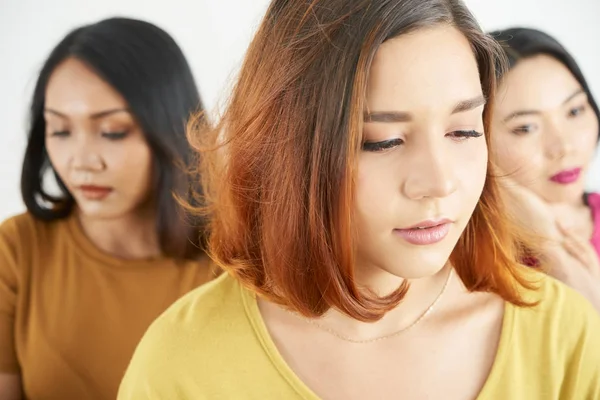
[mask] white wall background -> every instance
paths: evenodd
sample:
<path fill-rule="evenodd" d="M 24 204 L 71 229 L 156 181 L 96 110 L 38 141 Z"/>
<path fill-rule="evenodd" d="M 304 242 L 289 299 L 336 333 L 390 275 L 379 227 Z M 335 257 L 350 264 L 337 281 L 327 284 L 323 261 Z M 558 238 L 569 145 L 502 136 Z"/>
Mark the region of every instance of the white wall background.
<path fill-rule="evenodd" d="M 24 210 L 19 191 L 19 179 L 26 134 L 25 129 L 28 106 L 38 70 L 50 51 L 66 33 L 77 26 L 111 16 L 125 16 L 143 19 L 155 23 L 170 33 L 182 48 L 193 70 L 205 104 L 212 109 L 225 95 L 255 29 L 270 0 L 175 0 L 155 2 L 144 0 L 107 0 L 97 1 L 75 0 L 0 0 L 0 221 L 11 215 Z M 536 27 L 555 35 L 576 57 L 596 96 L 600 99 L 600 0 L 466 0 L 467 4 L 478 18 L 484 29 L 489 30 L 518 25 Z M 600 158 L 588 180 L 590 189 L 600 190 Z"/>

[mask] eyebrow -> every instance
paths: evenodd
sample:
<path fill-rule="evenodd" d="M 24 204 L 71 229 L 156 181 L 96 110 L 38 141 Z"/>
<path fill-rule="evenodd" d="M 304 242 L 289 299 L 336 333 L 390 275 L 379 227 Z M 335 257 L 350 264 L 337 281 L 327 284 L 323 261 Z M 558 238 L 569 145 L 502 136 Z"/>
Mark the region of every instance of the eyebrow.
<path fill-rule="evenodd" d="M 90 117 L 92 119 L 99 119 L 115 114 L 124 112 L 125 113 L 130 113 L 130 110 L 126 108 L 118 108 L 114 109 L 110 109 L 92 114 Z M 58 111 L 49 108 L 45 108 L 44 111 L 47 113 L 52 114 L 59 117 L 64 119 L 68 119 L 67 115 Z"/>
<path fill-rule="evenodd" d="M 567 103 L 576 97 L 583 93 L 586 93 L 584 89 L 582 88 L 581 88 L 577 90 L 563 102 L 563 105 Z"/>
<path fill-rule="evenodd" d="M 511 113 L 502 122 L 506 123 L 515 118 L 523 116 L 534 115 L 540 115 L 542 111 L 534 110 L 522 110 Z M 566 104 L 576 97 L 587 92 L 582 88 L 578 89 L 572 94 L 563 101 L 562 105 Z"/>
<path fill-rule="evenodd" d="M 368 112 L 364 114 L 364 122 L 396 123 L 404 122 L 408 122 L 412 120 L 411 114 L 407 112 L 397 111 L 382 111 L 380 112 Z M 452 115 L 469 111 L 486 104 L 486 100 L 484 96 L 477 96 L 477 97 L 459 102 L 453 108 Z"/>

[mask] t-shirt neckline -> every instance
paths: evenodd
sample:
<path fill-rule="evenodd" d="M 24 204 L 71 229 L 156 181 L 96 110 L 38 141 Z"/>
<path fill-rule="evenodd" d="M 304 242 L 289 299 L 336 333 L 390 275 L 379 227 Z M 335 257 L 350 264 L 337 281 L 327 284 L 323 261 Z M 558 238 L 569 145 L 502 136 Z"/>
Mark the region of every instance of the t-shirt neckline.
<path fill-rule="evenodd" d="M 297 375 L 287 363 L 279 351 L 272 338 L 265 323 L 259 308 L 256 295 L 241 286 L 238 281 L 238 286 L 240 291 L 246 315 L 263 348 L 274 366 L 280 374 L 297 393 L 305 400 L 321 400 Z M 492 399 L 499 380 L 507 360 L 514 329 L 515 307 L 511 302 L 505 302 L 504 312 L 500 337 L 497 348 L 496 355 L 488 376 L 476 400 Z"/>
<path fill-rule="evenodd" d="M 69 235 L 77 250 L 81 252 L 87 256 L 108 267 L 123 268 L 135 268 L 146 267 L 157 264 L 164 264 L 166 259 L 162 256 L 138 259 L 126 259 L 117 257 L 107 253 L 98 248 L 87 236 L 81 226 L 75 211 L 67 218 L 67 230 Z"/>

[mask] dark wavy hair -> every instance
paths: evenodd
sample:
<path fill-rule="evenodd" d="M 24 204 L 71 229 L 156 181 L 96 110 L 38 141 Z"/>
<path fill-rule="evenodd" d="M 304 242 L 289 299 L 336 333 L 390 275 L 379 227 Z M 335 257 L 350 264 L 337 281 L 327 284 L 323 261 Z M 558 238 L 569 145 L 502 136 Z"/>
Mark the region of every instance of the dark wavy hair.
<path fill-rule="evenodd" d="M 153 156 L 154 174 L 153 192 L 156 199 L 157 215 L 156 227 L 163 254 L 179 259 L 196 258 L 204 240 L 202 234 L 198 235 L 198 228 L 202 229 L 202 220 L 185 217 L 176 198 L 192 200 L 192 195 L 200 189 L 196 179 L 188 174 L 187 167 L 197 161 L 186 139 L 186 123 L 191 114 L 202 110 L 202 103 L 191 70 L 181 50 L 171 36 L 153 24 L 138 20 L 123 18 L 109 18 L 96 23 L 80 27 L 68 33 L 52 51 L 42 67 L 35 87 L 30 110 L 30 122 L 27 145 L 22 169 L 21 182 L 22 197 L 29 212 L 39 220 L 50 221 L 67 217 L 75 205 L 74 199 L 53 169 L 46 150 L 44 109 L 46 88 L 51 74 L 65 59 L 74 58 L 86 64 L 102 79 L 122 95 L 142 129 Z M 48 172 L 53 173 L 60 189 L 60 195 L 53 195 L 44 189 L 44 178 Z"/>

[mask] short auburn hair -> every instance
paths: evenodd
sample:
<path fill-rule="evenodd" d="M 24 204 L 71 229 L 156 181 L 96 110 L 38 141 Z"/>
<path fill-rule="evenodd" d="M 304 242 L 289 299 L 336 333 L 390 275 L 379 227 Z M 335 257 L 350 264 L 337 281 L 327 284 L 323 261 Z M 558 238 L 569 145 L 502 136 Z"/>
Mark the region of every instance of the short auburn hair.
<path fill-rule="evenodd" d="M 423 28 L 447 25 L 458 28 L 469 41 L 478 64 L 482 88 L 489 101 L 484 112 L 485 132 L 489 144 L 490 112 L 495 94 L 497 65 L 503 65 L 501 48 L 483 32 L 461 0 L 273 0 L 249 48 L 230 101 L 216 125 L 208 129 L 191 123 L 190 138 L 201 154 L 205 201 L 209 215 L 208 252 L 217 264 L 258 295 L 310 317 L 317 317 L 333 307 L 358 320 L 374 321 L 399 304 L 406 292 L 405 284 L 394 293 L 382 298 L 359 288 L 354 279 L 355 236 L 352 232 L 355 176 L 361 144 L 366 87 L 373 58 L 380 45 L 387 40 Z M 512 225 L 506 218 L 490 164 L 486 183 L 480 200 L 450 259 L 459 276 L 469 290 L 494 292 L 513 304 L 525 305 L 520 296 L 520 286 L 531 287 L 518 260 L 522 257 L 523 238 L 517 236 Z"/>

